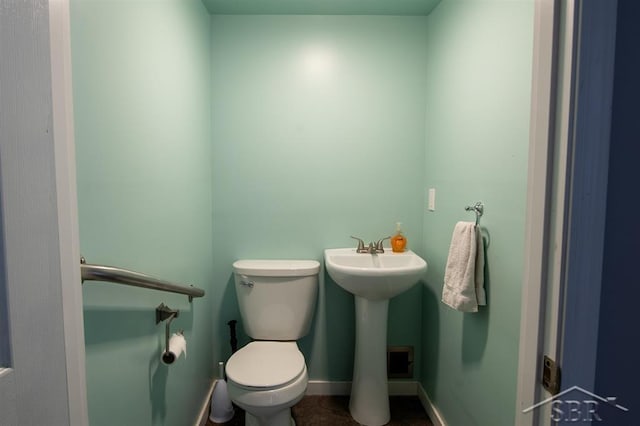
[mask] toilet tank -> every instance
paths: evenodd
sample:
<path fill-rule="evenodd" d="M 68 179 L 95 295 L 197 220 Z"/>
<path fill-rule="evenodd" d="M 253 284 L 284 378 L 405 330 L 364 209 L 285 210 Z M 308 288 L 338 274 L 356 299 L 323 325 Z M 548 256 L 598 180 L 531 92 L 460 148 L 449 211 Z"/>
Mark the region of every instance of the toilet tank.
<path fill-rule="evenodd" d="M 258 340 L 277 340 L 284 341 L 297 340 L 308 333 L 315 309 L 318 290 L 318 276 L 320 265 L 318 261 L 312 260 L 237 260 L 233 265 L 236 292 L 244 329 L 248 336 Z"/>

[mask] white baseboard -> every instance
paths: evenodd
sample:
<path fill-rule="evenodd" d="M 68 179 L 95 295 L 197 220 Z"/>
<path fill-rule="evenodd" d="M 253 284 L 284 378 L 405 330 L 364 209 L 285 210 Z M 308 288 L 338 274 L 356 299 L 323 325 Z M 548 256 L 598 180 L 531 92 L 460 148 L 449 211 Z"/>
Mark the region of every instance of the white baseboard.
<path fill-rule="evenodd" d="M 209 416 L 209 409 L 214 388 L 216 380 L 214 378 L 211 382 L 210 386 L 202 405 L 198 416 L 196 422 L 193 426 L 205 426 L 208 420 Z"/>
<path fill-rule="evenodd" d="M 418 393 L 418 397 L 420 400 L 423 407 L 427 413 L 434 426 L 447 426 L 444 418 L 437 408 L 432 402 L 428 396 L 422 385 L 419 382 L 417 387 Z"/>

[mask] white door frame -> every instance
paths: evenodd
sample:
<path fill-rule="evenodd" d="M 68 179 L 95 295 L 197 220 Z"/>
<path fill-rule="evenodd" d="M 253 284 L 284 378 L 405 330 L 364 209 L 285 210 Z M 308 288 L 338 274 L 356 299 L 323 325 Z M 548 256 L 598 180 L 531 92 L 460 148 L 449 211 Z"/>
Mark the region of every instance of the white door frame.
<path fill-rule="evenodd" d="M 521 410 L 534 404 L 537 397 L 539 350 L 544 326 L 542 322 L 545 297 L 545 285 L 548 266 L 548 249 L 550 237 L 549 219 L 553 156 L 554 150 L 553 146 L 556 109 L 555 105 L 559 30 L 557 24 L 559 20 L 559 2 L 555 0 L 537 0 L 535 4 L 533 64 L 532 81 L 528 181 L 523 283 L 522 291 L 518 378 L 515 416 L 517 425 L 533 425 L 535 420 L 532 415 L 525 416 Z"/>
<path fill-rule="evenodd" d="M 55 152 L 56 186 L 60 248 L 60 263 L 63 304 L 63 317 L 65 336 L 70 419 L 70 425 L 88 425 L 88 413 L 85 362 L 85 348 L 82 291 L 81 286 L 79 224 L 77 204 L 77 189 L 73 105 L 71 45 L 69 0 L 49 0 L 49 13 L 53 110 L 53 120 Z"/>

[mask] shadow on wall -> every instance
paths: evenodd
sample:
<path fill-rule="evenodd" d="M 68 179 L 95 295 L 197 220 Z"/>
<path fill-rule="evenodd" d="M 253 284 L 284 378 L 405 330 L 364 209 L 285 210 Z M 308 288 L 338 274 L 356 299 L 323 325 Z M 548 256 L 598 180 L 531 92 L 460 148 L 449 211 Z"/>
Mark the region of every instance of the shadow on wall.
<path fill-rule="evenodd" d="M 351 380 L 353 373 L 353 363 L 355 347 L 355 309 L 354 296 L 342 288 L 331 279 L 325 267 L 324 277 L 326 301 L 332 301 L 324 305 L 325 324 L 326 328 L 324 341 L 327 347 L 324 349 L 327 357 L 327 374 L 329 379 Z M 340 347 L 341 351 L 330 351 L 328 347 Z"/>
<path fill-rule="evenodd" d="M 425 366 L 423 362 L 422 371 L 423 377 L 437 377 L 439 361 L 439 350 L 440 334 L 439 336 L 440 324 L 439 315 L 441 294 L 436 294 L 429 285 L 421 282 L 423 290 L 423 306 L 422 310 L 424 318 L 422 324 L 429 324 L 429 328 L 422 328 L 425 330 L 432 330 L 433 333 L 424 335 L 424 339 L 422 343 L 422 348 L 423 352 L 422 359 L 428 361 Z M 436 398 L 437 394 L 436 389 L 432 383 L 425 383 L 427 394 L 432 398 Z"/>
<path fill-rule="evenodd" d="M 327 329 L 326 324 L 326 309 L 324 309 L 326 301 L 326 288 L 325 290 L 326 275 L 324 272 L 324 266 L 322 263 L 318 278 L 318 292 L 314 315 L 309 331 L 306 336 L 302 337 L 298 343 L 300 349 L 305 356 L 307 368 L 310 369 L 310 365 L 314 362 L 322 367 L 322 371 L 328 371 L 328 365 L 327 361 L 328 355 L 327 345 L 324 345 L 324 352 L 321 347 L 316 347 L 315 343 L 324 341 L 324 335 Z M 313 373 L 309 371 L 310 377 Z"/>
<path fill-rule="evenodd" d="M 152 413 L 152 425 L 163 424 L 167 414 L 166 399 L 167 401 L 166 393 L 169 370 L 169 366 L 162 363 L 158 354 L 162 353 L 164 349 L 164 343 L 158 342 L 156 353 L 150 357 L 149 364 L 149 391 Z"/>
<path fill-rule="evenodd" d="M 87 346 L 104 343 L 129 340 L 147 336 L 162 335 L 164 340 L 164 323 L 155 324 L 155 308 L 127 308 L 105 307 L 85 307 L 84 312 L 85 334 L 85 342 Z M 184 329 L 189 331 L 193 325 L 193 305 L 189 303 L 189 310 L 179 307 L 180 314 L 171 324 L 172 330 Z"/>
<path fill-rule="evenodd" d="M 221 304 L 222 309 L 219 310 L 219 318 L 220 330 L 222 338 L 217 340 L 223 345 L 221 349 L 221 361 L 226 363 L 232 354 L 231 327 L 228 323 L 232 320 L 236 320 L 235 328 L 237 342 L 236 340 L 237 349 L 240 349 L 250 341 L 249 337 L 245 335 L 242 319 L 240 314 L 235 285 L 235 279 L 232 272 L 227 280 L 222 297 Z"/>
<path fill-rule="evenodd" d="M 128 347 L 140 345 L 134 350 L 148 352 L 148 377 L 149 399 L 151 406 L 153 424 L 164 424 L 167 414 L 167 384 L 170 367 L 161 362 L 161 356 L 165 348 L 165 322 L 155 323 L 156 312 L 154 308 L 85 307 L 84 313 L 85 327 L 85 338 L 87 349 L 95 345 L 97 349 L 103 344 L 124 344 Z M 171 324 L 171 333 L 179 329 L 192 330 L 194 314 L 194 304 L 189 304 L 187 309 L 180 305 L 178 317 Z"/>
<path fill-rule="evenodd" d="M 299 341 L 299 346 L 308 361 L 306 366 L 310 369 L 310 379 L 323 380 L 348 380 L 353 374 L 353 361 L 355 342 L 355 313 L 353 296 L 335 284 L 329 276 L 322 260 L 319 276 L 317 304 L 309 333 Z M 333 347 L 341 347 L 341 352 L 329 351 Z M 329 299 L 332 303 L 326 303 Z"/>
<path fill-rule="evenodd" d="M 161 332 L 157 333 L 157 341 L 156 348 L 150 357 L 148 366 L 149 386 L 149 398 L 151 405 L 152 425 L 164 425 L 167 415 L 167 389 L 168 385 L 169 369 L 179 370 L 184 368 L 183 363 L 177 363 L 169 365 L 164 364 L 161 359 L 167 345 L 166 338 L 166 332 L 167 320 L 158 323 L 156 327 L 161 329 Z M 184 324 L 189 324 L 189 330 L 193 324 L 193 310 L 179 309 L 179 316 L 174 319 L 170 324 L 169 336 L 181 329 L 185 330 Z M 188 339 L 188 330 L 184 335 Z M 186 357 L 186 351 L 184 355 L 178 355 Z M 192 303 L 189 307 L 193 307 Z"/>
<path fill-rule="evenodd" d="M 462 360 L 463 364 L 472 364 L 481 361 L 483 358 L 487 343 L 489 324 L 490 308 L 490 273 L 488 261 L 488 251 L 490 238 L 488 232 L 483 227 L 482 231 L 485 254 L 484 273 L 484 285 L 487 301 L 487 306 L 480 306 L 477 313 L 464 314 L 463 319 L 462 350 Z"/>

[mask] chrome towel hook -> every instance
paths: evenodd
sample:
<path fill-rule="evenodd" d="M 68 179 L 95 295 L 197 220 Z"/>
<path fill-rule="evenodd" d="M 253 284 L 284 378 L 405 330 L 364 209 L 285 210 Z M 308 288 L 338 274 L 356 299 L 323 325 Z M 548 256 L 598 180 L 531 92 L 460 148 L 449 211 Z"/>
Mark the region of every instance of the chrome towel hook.
<path fill-rule="evenodd" d="M 466 206 L 465 209 L 467 211 L 474 211 L 476 215 L 476 217 L 475 226 L 478 226 L 480 218 L 483 214 L 484 210 L 484 206 L 482 202 L 478 201 L 472 206 Z"/>

